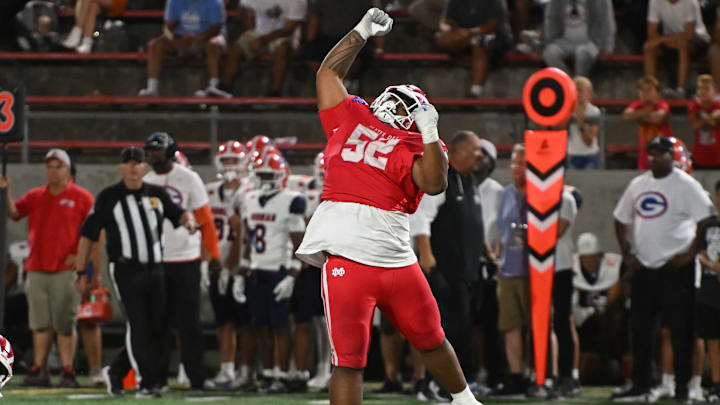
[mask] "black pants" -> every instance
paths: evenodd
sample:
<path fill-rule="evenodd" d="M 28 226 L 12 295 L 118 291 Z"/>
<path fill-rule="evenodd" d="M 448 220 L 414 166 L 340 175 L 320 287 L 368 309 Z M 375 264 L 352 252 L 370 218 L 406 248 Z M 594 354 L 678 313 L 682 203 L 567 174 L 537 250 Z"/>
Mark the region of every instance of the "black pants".
<path fill-rule="evenodd" d="M 558 343 L 558 360 L 559 376 L 562 378 L 568 378 L 572 377 L 572 370 L 574 354 L 574 344 L 570 325 L 571 307 L 573 288 L 572 280 L 573 274 L 573 270 L 561 270 L 554 274 L 552 294 L 553 310 L 553 328 L 557 337 Z"/>
<path fill-rule="evenodd" d="M 650 389 L 652 384 L 651 375 L 651 365 L 655 350 L 657 316 L 661 315 L 670 329 L 673 349 L 673 358 L 676 383 L 676 396 L 681 397 L 687 394 L 687 384 L 691 375 L 693 340 L 693 265 L 688 265 L 680 268 L 640 269 L 635 272 L 632 281 L 631 331 L 632 335 L 633 365 L 632 379 L 634 386 L 640 389 Z"/>
<path fill-rule="evenodd" d="M 161 377 L 164 384 L 167 380 L 169 371 L 171 329 L 176 329 L 180 342 L 179 352 L 181 364 L 183 364 L 193 389 L 203 389 L 206 372 L 203 359 L 203 338 L 199 314 L 200 281 L 201 277 L 200 266 L 200 260 L 187 262 L 165 263 L 165 281 L 168 297 L 168 319 L 171 326 L 166 331 L 161 360 Z"/>
<path fill-rule="evenodd" d="M 165 285 L 164 271 L 161 265 L 144 266 L 136 263 L 118 262 L 111 265 L 111 277 L 124 309 L 127 320 L 126 341 L 127 359 L 138 371 L 142 380 L 141 388 L 153 388 L 163 384 L 160 378 L 160 364 L 162 350 L 167 346 L 163 341 L 163 337 L 167 328 L 167 299 Z M 127 361 L 115 361 L 111 367 L 111 375 L 124 375 L 127 370 Z"/>
<path fill-rule="evenodd" d="M 472 381 L 477 373 L 477 360 L 475 336 L 476 300 L 481 299 L 481 289 L 482 285 L 479 281 L 473 283 L 461 280 L 446 280 L 449 294 L 441 294 L 438 298 L 442 319 L 442 325 L 448 340 L 454 348 L 464 374 L 467 381 Z M 436 268 L 433 272 L 438 271 Z"/>

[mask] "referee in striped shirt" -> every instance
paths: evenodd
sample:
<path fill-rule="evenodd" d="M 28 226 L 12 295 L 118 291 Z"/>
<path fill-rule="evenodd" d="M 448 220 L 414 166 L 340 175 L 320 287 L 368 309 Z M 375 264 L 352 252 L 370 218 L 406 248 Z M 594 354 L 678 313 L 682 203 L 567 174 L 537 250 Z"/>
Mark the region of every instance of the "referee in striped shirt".
<path fill-rule="evenodd" d="M 161 187 L 144 183 L 142 179 L 147 169 L 143 150 L 135 147 L 128 147 L 121 152 L 122 162 L 119 166 L 122 177 L 122 181 L 103 190 L 97 197 L 94 207 L 86 219 L 81 229 L 75 270 L 85 269 L 92 242 L 97 242 L 101 230 L 105 228 L 107 236 L 107 250 L 110 276 L 125 310 L 127 321 L 126 349 L 133 367 L 139 372 L 142 379 L 137 396 L 146 397 L 159 396 L 158 366 L 164 330 L 167 326 L 167 309 L 163 265 L 162 226 L 164 218 L 168 218 L 175 227 L 182 225 L 192 231 L 197 227 L 193 215 L 172 202 L 166 191 Z"/>

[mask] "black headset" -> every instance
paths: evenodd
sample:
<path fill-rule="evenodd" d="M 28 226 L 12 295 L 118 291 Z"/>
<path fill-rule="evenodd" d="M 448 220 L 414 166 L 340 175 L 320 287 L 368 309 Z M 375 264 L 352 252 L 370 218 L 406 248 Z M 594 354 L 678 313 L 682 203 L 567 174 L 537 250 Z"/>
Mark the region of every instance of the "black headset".
<path fill-rule="evenodd" d="M 144 145 L 144 149 L 164 149 L 166 158 L 171 160 L 175 160 L 175 154 L 178 149 L 177 144 L 175 138 L 171 133 L 167 132 L 156 132 L 151 134 Z"/>

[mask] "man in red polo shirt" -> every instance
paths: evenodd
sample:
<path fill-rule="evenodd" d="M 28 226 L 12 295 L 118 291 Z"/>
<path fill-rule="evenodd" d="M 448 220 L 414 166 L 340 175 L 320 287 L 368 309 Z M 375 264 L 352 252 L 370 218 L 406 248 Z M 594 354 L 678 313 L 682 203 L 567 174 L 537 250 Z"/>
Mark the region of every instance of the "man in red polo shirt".
<path fill-rule="evenodd" d="M 716 169 L 720 168 L 720 101 L 716 100 L 716 93 L 714 81 L 711 75 L 704 74 L 697 77 L 697 98 L 690 102 L 688 108 L 688 114 L 691 125 L 694 131 L 694 135 L 693 154 L 692 158 L 694 167 L 704 169 Z"/>
<path fill-rule="evenodd" d="M 53 342 L 53 334 L 57 334 L 57 345 L 64 370 L 59 385 L 63 387 L 78 387 L 72 368 L 76 344 L 76 320 L 81 298 L 79 291 L 86 280 L 77 277 L 72 269 L 77 247 L 79 229 L 92 207 L 95 199 L 88 191 L 74 184 L 70 177 L 70 158 L 63 149 L 51 149 L 45 157 L 47 185 L 31 189 L 15 203 L 8 189 L 8 216 L 15 221 L 28 216 L 28 237 L 31 253 L 25 264 L 27 275 L 27 295 L 29 310 L 29 324 L 33 334 L 34 359 L 32 369 L 24 381 L 25 386 L 50 386 L 50 377 L 46 366 L 48 354 Z M 7 188 L 8 180 L 0 175 L 0 188 Z"/>

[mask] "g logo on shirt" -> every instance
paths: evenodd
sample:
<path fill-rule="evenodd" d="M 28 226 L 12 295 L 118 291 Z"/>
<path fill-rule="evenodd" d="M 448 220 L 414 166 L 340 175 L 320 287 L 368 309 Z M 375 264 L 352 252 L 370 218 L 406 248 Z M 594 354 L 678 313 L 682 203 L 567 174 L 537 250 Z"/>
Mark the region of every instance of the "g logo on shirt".
<path fill-rule="evenodd" d="M 635 206 L 636 211 L 639 216 L 646 219 L 653 219 L 662 216 L 667 211 L 668 205 L 668 201 L 664 195 L 655 191 L 648 191 L 643 193 L 636 199 Z"/>
<path fill-rule="evenodd" d="M 183 201 L 184 199 L 182 193 L 177 189 L 169 185 L 165 185 L 164 187 L 169 196 L 174 203 L 180 206 L 182 206 Z"/>

